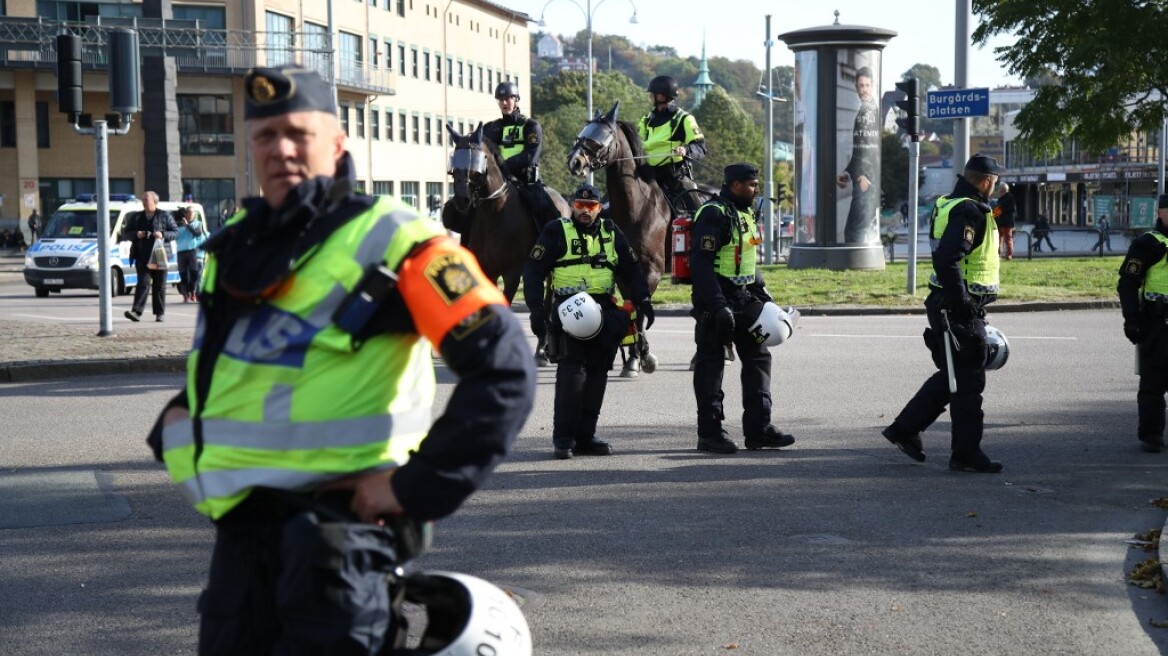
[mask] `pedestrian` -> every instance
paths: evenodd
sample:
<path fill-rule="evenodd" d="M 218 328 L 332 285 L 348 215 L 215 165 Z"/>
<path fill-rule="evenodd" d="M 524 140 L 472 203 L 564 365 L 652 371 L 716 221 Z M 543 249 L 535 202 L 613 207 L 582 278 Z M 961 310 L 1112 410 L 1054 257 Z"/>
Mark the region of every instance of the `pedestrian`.
<path fill-rule="evenodd" d="M 724 183 L 718 197 L 702 205 L 695 215 L 690 260 L 696 351 L 693 372 L 693 382 L 697 411 L 698 451 L 733 454 L 739 449 L 722 425 L 724 419 L 722 386 L 726 345 L 733 344 L 742 363 L 743 432 L 747 449 L 787 447 L 794 443 L 794 437 L 772 426 L 771 357 L 769 351 L 750 334 L 751 312 L 771 299 L 757 264 L 757 246 L 762 241 L 754 205 L 759 189 L 758 168 L 751 164 L 737 163 L 724 168 Z"/>
<path fill-rule="evenodd" d="M 1012 260 L 1014 253 L 1014 235 L 1017 211 L 1016 200 L 1009 185 L 1003 182 L 999 182 L 998 198 L 994 210 L 994 218 L 998 229 L 1000 245 L 999 252 L 1007 260 Z"/>
<path fill-rule="evenodd" d="M 677 105 L 678 85 L 675 79 L 669 76 L 657 76 L 650 81 L 647 88 L 652 106 L 651 111 L 640 119 L 637 125 L 638 132 L 643 142 L 646 163 L 654 178 L 670 203 L 671 211 L 675 213 L 675 205 L 692 214 L 698 207 L 697 195 L 686 192 L 697 187 L 692 178 L 691 163 L 704 159 L 707 149 L 704 137 L 694 117 Z"/>
<path fill-rule="evenodd" d="M 496 145 L 503 159 L 506 171 L 517 183 L 521 198 L 540 225 L 558 218 L 559 212 L 540 179 L 539 168 L 543 145 L 543 132 L 540 123 L 535 119 L 522 113 L 519 106 L 520 96 L 516 82 L 506 81 L 497 84 L 494 95 L 502 117 L 483 124 L 483 135 Z"/>
<path fill-rule="evenodd" d="M 1137 395 L 1138 419 L 1137 436 L 1144 451 L 1158 453 L 1162 450 L 1165 425 L 1165 395 L 1168 389 L 1168 286 L 1168 194 L 1159 196 L 1155 228 L 1133 240 L 1120 268 L 1117 289 L 1124 321 L 1124 334 L 1137 348 L 1139 383 Z"/>
<path fill-rule="evenodd" d="M 1110 243 L 1110 224 L 1107 215 L 1101 215 L 1096 226 L 1099 234 L 1097 243 L 1092 247 L 1092 251 L 1098 250 L 1102 254 L 1104 244 L 1109 252 L 1113 250 Z"/>
<path fill-rule="evenodd" d="M 183 297 L 184 303 L 197 302 L 199 283 L 201 279 L 202 253 L 200 249 L 207 237 L 204 225 L 200 217 L 193 215 L 190 207 L 180 207 L 175 213 L 179 229 L 176 243 L 178 268 L 180 276 L 179 290 Z"/>
<path fill-rule="evenodd" d="M 39 213 L 36 209 L 33 209 L 28 218 L 27 223 L 30 234 L 30 239 L 29 243 L 35 243 L 41 231 L 42 225 Z"/>
<path fill-rule="evenodd" d="M 1040 213 L 1037 218 L 1035 227 L 1033 231 L 1034 242 L 1031 248 L 1036 252 L 1042 252 L 1041 246 L 1044 239 L 1049 247 L 1051 252 L 1058 251 L 1051 241 L 1050 236 L 1051 231 L 1049 219 L 1045 214 Z"/>
<path fill-rule="evenodd" d="M 988 197 L 1003 171 L 994 158 L 975 153 L 968 161 L 952 192 L 937 199 L 934 207 L 930 236 L 936 244 L 932 254 L 933 273 L 929 282 L 930 292 L 924 303 L 929 325 L 923 335 L 937 370 L 926 381 L 882 435 L 916 461 L 925 461 L 921 435 L 949 405 L 952 433 L 949 469 L 966 472 L 996 473 L 1002 471 L 1002 464 L 989 458 L 981 449 L 984 419 L 982 398 L 986 377 L 986 324 L 984 307 L 996 300 L 999 287 L 999 241 Z M 948 369 L 950 356 L 957 391 L 950 391 Z"/>
<path fill-rule="evenodd" d="M 167 404 L 148 439 L 189 502 L 216 525 L 208 584 L 200 599 L 199 654 L 389 654 L 385 639 L 394 630 L 386 579 L 407 557 L 386 525 L 421 523 L 450 515 L 479 486 L 507 453 L 531 407 L 534 393 L 534 357 L 497 287 L 485 279 L 472 255 L 446 238 L 438 226 L 395 198 L 368 196 L 356 189 L 355 167 L 338 120 L 332 90 L 316 71 L 292 67 L 252 69 L 243 77 L 245 128 L 262 195 L 246 199 L 240 212 L 203 245 L 208 253 L 195 349 L 190 354 L 187 386 Z M 436 387 L 431 351 L 436 349 L 457 380 L 444 414 L 431 425 L 430 415 Z"/>
<path fill-rule="evenodd" d="M 647 279 L 621 230 L 609 219 L 600 219 L 601 202 L 598 190 L 585 182 L 573 194 L 571 216 L 545 226 L 524 266 L 524 297 L 529 308 L 532 332 L 541 339 L 547 338 L 551 355 L 557 363 L 552 441 L 554 458 L 568 459 L 575 455 L 607 456 L 613 452 L 609 443 L 595 436 L 606 389 L 608 372 L 629 324 L 629 314 L 616 305 L 613 295 L 619 281 L 638 310 L 646 319 L 646 329 L 653 324 L 654 316 Z M 545 282 L 551 290 L 545 296 Z"/>
<path fill-rule="evenodd" d="M 129 321 L 138 322 L 143 314 L 147 297 L 152 298 L 152 309 L 156 322 L 163 322 L 165 313 L 166 282 L 168 271 L 168 265 L 165 258 L 151 266 L 151 260 L 158 245 L 177 240 L 178 227 L 172 215 L 158 207 L 158 195 L 153 191 L 145 191 L 142 201 L 144 210 L 126 221 L 122 241 L 131 241 L 130 258 L 136 270 L 137 278 L 132 308 L 123 314 Z"/>

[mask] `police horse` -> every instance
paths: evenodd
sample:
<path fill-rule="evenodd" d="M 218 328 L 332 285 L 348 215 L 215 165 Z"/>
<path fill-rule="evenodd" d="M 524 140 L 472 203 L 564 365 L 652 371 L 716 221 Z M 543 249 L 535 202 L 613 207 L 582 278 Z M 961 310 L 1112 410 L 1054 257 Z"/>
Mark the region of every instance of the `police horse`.
<path fill-rule="evenodd" d="M 573 175 L 581 176 L 601 169 L 605 170 L 609 205 L 609 214 L 625 235 L 647 277 L 650 294 L 655 291 L 661 280 L 665 267 L 666 236 L 671 216 L 670 203 L 646 164 L 642 142 L 636 128 L 630 123 L 618 120 L 619 100 L 603 117 L 599 111 L 582 129 L 568 155 L 568 168 Z M 642 338 L 626 361 L 621 376 L 635 377 L 644 363 L 645 372 L 651 372 L 656 365 L 656 358 L 650 352 L 647 340 Z M 643 324 L 643 316 L 637 320 L 639 333 Z"/>
<path fill-rule="evenodd" d="M 521 281 L 523 265 L 542 228 L 528 210 L 515 183 L 507 175 L 501 156 L 493 143 L 483 136 L 483 126 L 481 122 L 471 134 L 461 136 L 450 124 L 446 126 L 455 148 L 451 157 L 450 172 L 453 178 L 453 200 L 443 209 L 443 221 L 446 226 L 460 232 L 462 244 L 474 254 L 486 276 L 494 282 L 503 277 L 503 293 L 509 303 L 513 300 Z M 549 187 L 545 187 L 561 216 L 569 216 L 569 207 L 560 194 Z M 546 364 L 545 343 L 541 339 L 536 352 L 540 364 Z"/>

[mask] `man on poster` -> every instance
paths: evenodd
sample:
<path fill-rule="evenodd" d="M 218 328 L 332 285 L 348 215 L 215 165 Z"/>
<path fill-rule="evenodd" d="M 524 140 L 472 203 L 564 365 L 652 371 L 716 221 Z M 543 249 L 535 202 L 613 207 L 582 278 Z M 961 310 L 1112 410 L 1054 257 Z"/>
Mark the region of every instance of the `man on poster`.
<path fill-rule="evenodd" d="M 874 233 L 873 227 L 877 219 L 879 195 L 879 156 L 880 128 L 878 107 L 874 95 L 874 81 L 872 71 L 867 67 L 862 67 L 856 71 L 855 85 L 860 104 L 856 114 L 852 136 L 853 146 L 849 162 L 837 179 L 839 189 L 846 189 L 850 182 L 852 186 L 852 199 L 845 227 L 845 243 L 866 243 Z"/>

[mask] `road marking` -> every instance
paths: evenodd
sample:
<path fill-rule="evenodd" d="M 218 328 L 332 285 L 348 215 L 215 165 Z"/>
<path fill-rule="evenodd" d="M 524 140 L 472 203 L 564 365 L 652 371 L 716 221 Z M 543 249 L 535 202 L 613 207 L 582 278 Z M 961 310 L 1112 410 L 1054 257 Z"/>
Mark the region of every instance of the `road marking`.
<path fill-rule="evenodd" d="M 808 333 L 796 333 L 796 336 L 803 335 L 808 337 L 853 338 L 871 339 L 882 338 L 901 339 L 905 338 L 920 339 L 920 335 L 886 335 L 864 334 L 830 334 Z M 1028 340 L 1078 341 L 1078 337 L 1050 336 L 1024 336 L 1008 335 L 1009 340 L 1021 339 Z"/>
<path fill-rule="evenodd" d="M 18 313 L 10 316 L 55 321 L 62 321 L 83 322 L 92 321 L 93 317 L 87 318 L 82 318 L 62 317 L 46 315 L 24 314 Z"/>

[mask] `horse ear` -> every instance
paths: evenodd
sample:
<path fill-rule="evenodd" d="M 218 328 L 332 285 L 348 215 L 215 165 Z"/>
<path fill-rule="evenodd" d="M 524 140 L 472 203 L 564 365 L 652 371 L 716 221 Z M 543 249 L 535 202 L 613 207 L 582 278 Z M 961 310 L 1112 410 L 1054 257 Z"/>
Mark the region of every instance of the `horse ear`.
<path fill-rule="evenodd" d="M 596 109 L 594 117 L 592 119 L 593 121 L 602 119 L 602 114 L 600 109 Z"/>
<path fill-rule="evenodd" d="M 474 139 L 475 143 L 481 143 L 483 136 L 483 123 L 480 121 L 475 129 L 472 134 Z"/>
<path fill-rule="evenodd" d="M 615 122 L 617 119 L 620 102 L 621 101 L 617 100 L 606 116 L 605 119 L 611 122 Z"/>
<path fill-rule="evenodd" d="M 451 137 L 452 141 L 456 142 L 463 137 L 455 131 L 451 123 L 447 122 L 445 125 Z"/>

